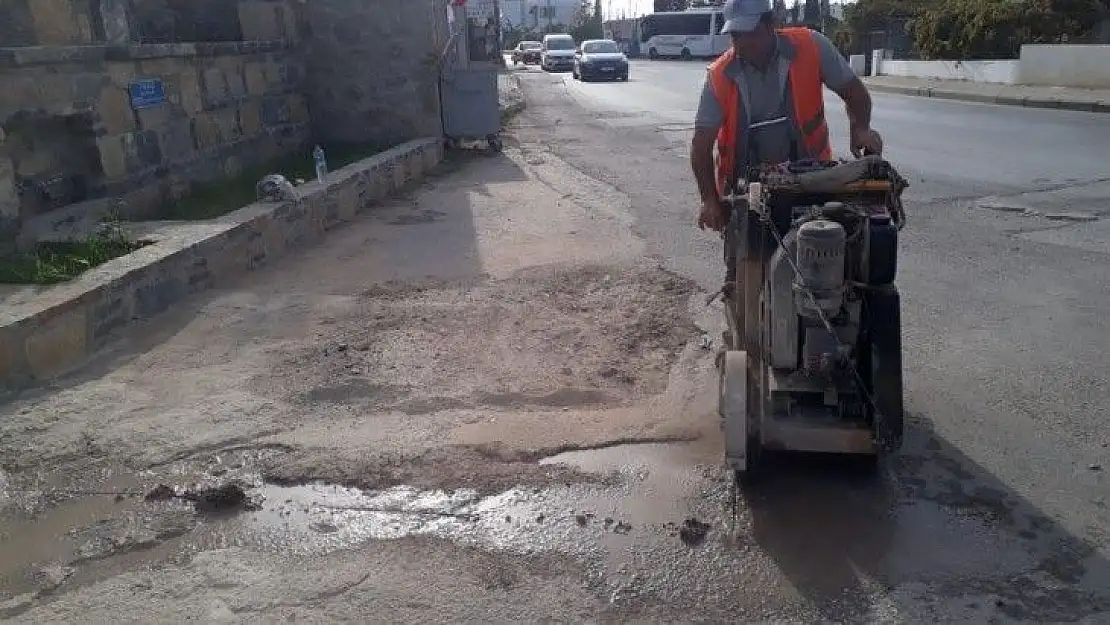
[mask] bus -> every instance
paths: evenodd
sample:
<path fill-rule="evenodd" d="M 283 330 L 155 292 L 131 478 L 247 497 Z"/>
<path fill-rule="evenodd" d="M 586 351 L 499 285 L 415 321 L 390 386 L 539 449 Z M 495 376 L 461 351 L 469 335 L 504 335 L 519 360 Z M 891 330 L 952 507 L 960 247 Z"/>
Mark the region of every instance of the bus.
<path fill-rule="evenodd" d="M 726 51 L 731 44 L 729 36 L 719 34 L 725 23 L 721 9 L 691 9 L 685 11 L 652 13 L 640 19 L 640 51 L 653 59 L 664 57 L 679 57 L 686 59 L 697 57 L 710 58 L 718 56 Z"/>

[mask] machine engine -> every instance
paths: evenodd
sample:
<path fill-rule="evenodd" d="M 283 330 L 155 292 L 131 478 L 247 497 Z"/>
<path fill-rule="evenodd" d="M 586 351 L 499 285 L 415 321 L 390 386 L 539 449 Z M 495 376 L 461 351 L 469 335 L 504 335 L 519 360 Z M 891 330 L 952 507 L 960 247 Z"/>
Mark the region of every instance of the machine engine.
<path fill-rule="evenodd" d="M 858 396 L 852 399 L 850 389 L 856 388 L 863 340 L 865 291 L 893 283 L 896 270 L 898 228 L 890 211 L 880 198 L 835 198 L 820 204 L 788 206 L 789 226 L 769 261 L 763 293 L 763 315 L 769 331 L 764 334 L 764 346 L 778 391 L 793 393 L 790 403 L 800 396 L 812 396 L 815 402 L 841 415 L 845 409 L 862 410 Z M 767 200 L 774 202 L 773 187 Z M 828 198 L 830 194 L 818 194 L 813 197 Z"/>
<path fill-rule="evenodd" d="M 801 368 L 811 374 L 832 372 L 838 359 L 845 355 L 838 353 L 838 342 L 829 333 L 823 320 L 839 320 L 845 301 L 845 261 L 847 241 L 846 231 L 840 223 L 827 219 L 819 218 L 801 224 L 796 231 L 795 271 L 793 284 L 794 302 L 797 313 L 802 319 L 804 331 L 802 345 Z"/>

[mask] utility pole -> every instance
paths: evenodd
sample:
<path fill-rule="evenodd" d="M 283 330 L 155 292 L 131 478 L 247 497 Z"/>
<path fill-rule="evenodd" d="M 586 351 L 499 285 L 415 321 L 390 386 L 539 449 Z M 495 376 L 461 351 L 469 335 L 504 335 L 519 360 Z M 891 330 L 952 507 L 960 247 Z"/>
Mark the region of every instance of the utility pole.
<path fill-rule="evenodd" d="M 500 0 L 493 0 L 493 14 L 495 22 L 495 53 L 500 61 L 500 65 L 505 66 L 505 61 L 503 52 L 502 31 L 502 25 L 500 5 Z"/>

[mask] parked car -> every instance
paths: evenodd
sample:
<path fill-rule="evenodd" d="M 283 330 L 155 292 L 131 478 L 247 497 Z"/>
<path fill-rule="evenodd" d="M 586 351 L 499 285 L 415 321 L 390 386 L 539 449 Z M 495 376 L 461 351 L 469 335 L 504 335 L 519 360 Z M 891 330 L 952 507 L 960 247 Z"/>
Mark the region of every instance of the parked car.
<path fill-rule="evenodd" d="M 548 34 L 543 37 L 541 57 L 541 68 L 547 71 L 564 70 L 571 70 L 574 64 L 575 56 L 575 42 L 572 36 L 568 34 Z"/>
<path fill-rule="evenodd" d="M 615 41 L 609 39 L 585 40 L 576 52 L 572 72 L 573 77 L 585 81 L 596 78 L 603 79 L 627 81 L 629 76 L 629 64 L 627 58 Z"/>
<path fill-rule="evenodd" d="M 524 64 L 525 65 L 539 65 L 541 60 L 542 43 L 537 41 L 521 41 L 512 51 L 512 61 L 514 65 Z"/>

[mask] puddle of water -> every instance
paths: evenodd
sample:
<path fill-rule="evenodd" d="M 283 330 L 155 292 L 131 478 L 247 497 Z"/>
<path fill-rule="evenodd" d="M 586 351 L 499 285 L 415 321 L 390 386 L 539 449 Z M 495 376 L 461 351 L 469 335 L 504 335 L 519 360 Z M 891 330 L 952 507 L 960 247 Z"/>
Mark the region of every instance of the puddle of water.
<path fill-rule="evenodd" d="M 726 473 L 721 469 L 719 441 L 710 436 L 695 443 L 626 445 L 597 450 L 569 452 L 543 460 L 543 464 L 568 464 L 588 472 L 620 477 L 611 484 L 517 488 L 486 498 L 471 490 L 425 491 L 403 486 L 375 492 L 330 485 L 258 486 L 249 493 L 261 501 L 260 509 L 226 517 L 197 516 L 189 505 L 97 497 L 74 500 L 31 522 L 0 529 L 9 533 L 0 543 L 0 582 L 8 596 L 42 588 L 43 563 L 68 563 L 93 536 L 94 551 L 117 549 L 110 562 L 73 574 L 72 580 L 86 580 L 124 567 L 135 568 L 177 553 L 240 546 L 298 555 L 318 555 L 362 546 L 371 541 L 425 535 L 483 548 L 519 553 L 554 552 L 577 556 L 618 597 L 649 594 L 660 600 L 682 603 L 693 597 L 740 597 L 749 604 L 833 600 L 848 591 L 885 594 L 881 589 L 921 580 L 1004 579 L 1036 568 L 1030 542 L 992 526 L 989 521 L 922 498 L 899 499 L 881 481 L 844 479 L 822 473 L 822 469 L 787 470 L 768 479 L 767 487 L 744 495 L 737 526 L 732 527 Z M 707 532 L 697 540 L 682 540 L 682 527 Z M 128 544 L 143 544 L 145 551 L 127 551 Z"/>
<path fill-rule="evenodd" d="M 1 495 L 0 502 L 8 513 L 9 519 L 0 518 L 0 595 L 8 597 L 39 590 L 55 582 L 42 578 L 41 571 L 55 564 L 67 564 L 75 558 L 87 557 L 97 548 L 90 537 L 79 531 L 83 528 L 108 525 L 112 519 L 135 511 L 141 502 L 140 498 L 109 495 L 90 495 L 67 499 L 51 507 L 44 513 L 38 512 L 53 495 L 49 490 L 36 490 L 24 493 L 16 491 L 9 480 Z M 134 479 L 122 473 L 114 473 L 104 482 L 103 491 L 127 491 L 139 487 Z"/>
<path fill-rule="evenodd" d="M 201 458 L 175 461 L 152 471 L 130 471 L 109 467 L 78 472 L 62 471 L 26 476 L 22 480 L 0 472 L 0 601 L 53 589 L 62 583 L 78 583 L 134 566 L 145 566 L 191 549 L 182 538 L 198 524 L 202 516 L 194 513 L 195 503 L 175 498 L 168 501 L 146 501 L 144 495 L 157 482 L 197 487 L 241 480 L 249 483 L 256 479 L 251 465 L 274 450 L 241 449 L 229 450 Z"/>

